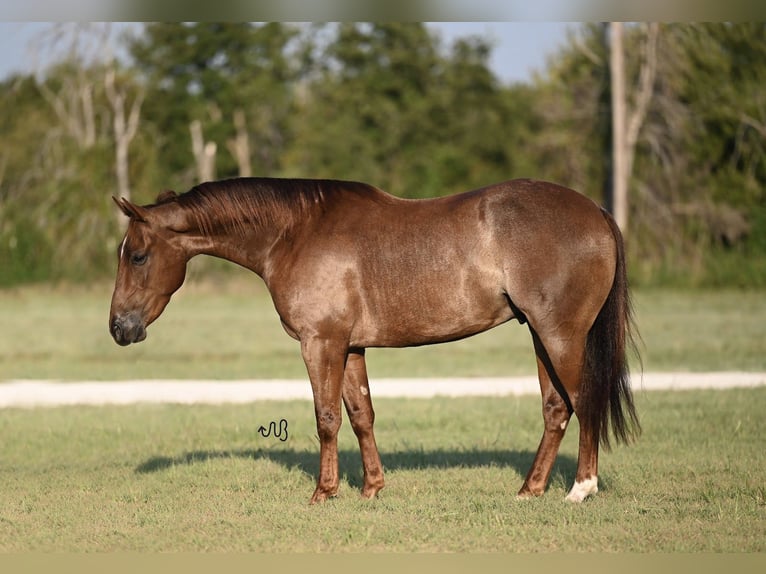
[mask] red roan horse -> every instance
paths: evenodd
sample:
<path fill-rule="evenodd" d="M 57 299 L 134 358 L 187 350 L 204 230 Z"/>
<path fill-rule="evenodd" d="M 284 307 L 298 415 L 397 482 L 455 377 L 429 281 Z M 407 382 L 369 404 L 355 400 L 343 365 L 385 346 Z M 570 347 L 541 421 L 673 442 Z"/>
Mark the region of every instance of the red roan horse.
<path fill-rule="evenodd" d="M 625 349 L 630 339 L 631 315 L 622 236 L 612 217 L 589 199 L 572 190 L 547 182 L 515 180 L 448 197 L 422 200 L 401 200 L 365 184 L 339 181 L 242 178 L 201 184 L 181 195 L 161 193 L 156 204 L 140 207 L 124 199 L 114 200 L 131 221 L 118 251 L 119 261 L 109 320 L 110 333 L 120 346 L 145 340 L 147 326 L 156 320 L 185 278 L 186 263 L 195 255 L 206 254 L 230 260 L 255 272 L 265 281 L 285 331 L 300 342 L 313 393 L 320 448 L 320 470 L 312 503 L 335 496 L 339 486 L 337 442 L 343 401 L 360 447 L 364 473 L 363 497 L 373 498 L 384 485 L 383 470 L 373 432 L 374 417 L 365 362 L 365 348 L 416 346 L 462 339 L 514 319 L 529 325 L 537 358 L 545 430 L 537 454 L 518 494 L 521 498 L 543 494 L 570 417 L 575 412 L 580 424 L 578 465 L 574 485 L 566 498 L 577 503 L 597 491 L 598 444 L 609 447 L 609 423 L 616 439 L 626 443 L 640 430 L 630 388 Z"/>

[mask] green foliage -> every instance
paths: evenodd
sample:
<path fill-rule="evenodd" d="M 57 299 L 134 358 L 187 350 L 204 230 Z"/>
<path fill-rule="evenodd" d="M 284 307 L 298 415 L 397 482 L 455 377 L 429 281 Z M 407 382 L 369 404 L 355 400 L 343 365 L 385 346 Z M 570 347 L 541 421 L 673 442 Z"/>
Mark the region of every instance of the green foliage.
<path fill-rule="evenodd" d="M 538 79 L 532 95 L 533 109 L 540 117 L 538 132 L 531 140 L 531 160 L 536 169 L 535 176 L 551 180 L 576 189 L 603 204 L 606 198 L 609 161 L 611 150 L 611 128 L 609 112 L 608 53 L 605 43 L 605 33 L 601 25 L 588 25 L 569 36 L 567 45 L 551 61 L 546 75 Z"/>
<path fill-rule="evenodd" d="M 82 280 L 105 272 L 112 260 L 117 223 L 110 208 L 109 194 L 115 193 L 113 179 L 113 150 L 105 131 L 96 124 L 100 110 L 95 107 L 93 132 L 88 136 L 82 108 L 81 91 L 66 80 L 73 73 L 71 67 L 63 65 L 51 70 L 42 87 L 29 78 L 11 78 L 3 88 L 5 103 L 17 112 L 5 118 L 3 132 L 8 136 L 0 141 L 0 153 L 6 169 L 0 192 L 0 256 L 4 264 L 0 267 L 0 286 L 33 280 L 56 279 Z M 43 89 L 48 90 L 49 97 L 68 109 L 56 115 L 41 94 Z M 70 123 L 61 125 L 62 114 Z M 84 85 L 95 85 L 89 78 Z M 90 70 L 96 76 L 100 70 Z"/>
<path fill-rule="evenodd" d="M 579 26 L 532 84 L 502 85 L 489 69 L 492 45 L 480 37 L 464 38 L 447 47 L 421 23 L 383 23 L 295 24 L 274 23 L 153 23 L 142 26 L 140 35 L 123 39 L 131 60 L 117 67 L 119 85 L 131 100 L 143 93 L 139 130 L 129 146 L 129 180 L 135 201 L 149 203 L 162 189 L 186 190 L 199 180 L 189 127 L 198 121 L 205 142 L 215 146 L 214 176 L 254 175 L 351 179 L 366 181 L 402 197 L 428 197 L 457 192 L 516 177 L 542 178 L 569 185 L 603 203 L 609 184 L 611 134 L 608 36 L 602 23 Z M 766 181 L 766 35 L 763 23 L 739 24 L 662 24 L 657 47 L 656 76 L 645 118 L 638 132 L 630 190 L 629 262 L 634 284 L 695 286 L 766 286 L 766 230 L 764 208 Z M 0 88 L 0 136 L 0 285 L 52 279 L 83 280 L 111 274 L 119 231 L 118 217 L 108 197 L 117 193 L 113 109 L 103 88 L 108 63 L 83 60 L 69 53 L 40 76 L 8 77 Z M 633 110 L 643 63 L 644 27 L 636 25 L 625 28 L 629 108 Z"/>
<path fill-rule="evenodd" d="M 234 135 L 233 115 L 237 109 L 245 113 L 248 129 L 258 148 L 252 159 L 256 172 L 271 173 L 278 169 L 291 105 L 291 94 L 299 67 L 287 50 L 296 31 L 280 23 L 259 24 L 247 23 L 160 23 L 146 24 L 143 35 L 132 40 L 129 46 L 136 70 L 146 78 L 148 92 L 143 121 L 157 129 L 159 153 L 164 170 L 160 175 L 170 181 L 178 181 L 187 187 L 196 182 L 190 169 L 192 162 L 189 140 L 189 125 L 194 120 L 202 121 L 205 139 L 218 143 L 219 152 L 216 158 L 217 176 L 222 177 L 238 176 L 236 160 L 226 151 L 227 143 Z"/>
<path fill-rule="evenodd" d="M 687 285 L 765 285 L 762 244 L 766 230 L 762 224 L 764 207 L 766 104 L 761 88 L 766 78 L 766 44 L 763 24 L 665 25 L 660 36 L 658 82 L 636 163 L 633 210 L 636 216 L 636 229 L 646 243 L 634 250 L 634 256 L 649 261 L 650 275 L 642 279 L 651 281 L 653 272 L 664 268 L 674 282 Z"/>
<path fill-rule="evenodd" d="M 318 58 L 322 64 L 317 77 L 301 102 L 299 113 L 304 129 L 295 132 L 294 155 L 288 156 L 288 163 L 297 165 L 290 173 L 365 180 L 399 195 L 411 197 L 429 197 L 489 183 L 493 174 L 484 169 L 493 163 L 497 166 L 504 164 L 507 141 L 491 135 L 490 127 L 506 121 L 504 94 L 487 68 L 488 46 L 479 39 L 457 43 L 451 58 L 441 54 L 438 43 L 420 23 L 358 24 L 346 23 L 338 27 L 336 41 L 328 45 Z M 473 148 L 473 155 L 460 151 Z"/>

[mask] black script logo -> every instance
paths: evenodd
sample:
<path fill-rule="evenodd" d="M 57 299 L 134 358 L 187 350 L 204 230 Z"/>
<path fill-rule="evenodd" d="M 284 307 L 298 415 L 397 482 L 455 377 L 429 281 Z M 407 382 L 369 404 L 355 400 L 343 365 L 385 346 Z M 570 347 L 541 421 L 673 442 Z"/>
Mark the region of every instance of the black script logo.
<path fill-rule="evenodd" d="M 273 436 L 283 442 L 288 439 L 288 423 L 286 419 L 281 419 L 277 422 L 273 421 L 270 422 L 267 428 L 262 425 L 258 428 L 258 432 L 265 438 Z"/>

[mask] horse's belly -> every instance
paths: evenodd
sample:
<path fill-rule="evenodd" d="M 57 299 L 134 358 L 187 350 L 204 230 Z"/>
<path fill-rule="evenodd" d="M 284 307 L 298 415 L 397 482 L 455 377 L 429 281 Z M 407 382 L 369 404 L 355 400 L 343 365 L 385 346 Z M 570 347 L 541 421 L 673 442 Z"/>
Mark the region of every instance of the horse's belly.
<path fill-rule="evenodd" d="M 355 346 L 366 347 L 400 347 L 426 345 L 461 339 L 487 330 L 513 318 L 513 313 L 503 294 L 478 296 L 474 292 L 472 296 L 435 297 L 423 300 L 405 291 L 405 297 L 397 297 L 383 305 L 366 309 L 362 320 L 356 324 L 352 338 L 355 342 Z"/>

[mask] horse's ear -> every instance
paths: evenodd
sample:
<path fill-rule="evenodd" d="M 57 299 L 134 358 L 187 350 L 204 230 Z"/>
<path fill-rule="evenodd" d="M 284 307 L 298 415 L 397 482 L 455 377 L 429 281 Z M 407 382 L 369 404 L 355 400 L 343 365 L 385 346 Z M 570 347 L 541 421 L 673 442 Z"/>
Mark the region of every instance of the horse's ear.
<path fill-rule="evenodd" d="M 117 198 L 112 195 L 112 199 L 125 215 L 134 220 L 142 222 L 147 222 L 147 217 L 148 211 L 144 208 L 133 204 L 125 198 Z"/>

